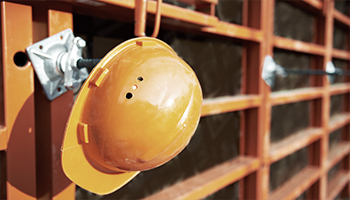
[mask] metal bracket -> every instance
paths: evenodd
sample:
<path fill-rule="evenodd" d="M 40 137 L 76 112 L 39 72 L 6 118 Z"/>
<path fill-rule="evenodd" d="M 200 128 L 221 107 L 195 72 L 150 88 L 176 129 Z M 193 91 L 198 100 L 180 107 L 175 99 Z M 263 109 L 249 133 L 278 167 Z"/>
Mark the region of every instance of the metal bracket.
<path fill-rule="evenodd" d="M 81 69 L 77 68 L 77 61 L 82 58 L 82 49 L 86 44 L 84 40 L 79 37 L 75 37 L 71 29 L 68 29 L 61 32 L 36 43 L 26 48 L 26 52 L 42 85 L 48 99 L 52 100 L 64 93 L 68 90 L 72 90 L 80 86 L 80 83 L 86 79 L 89 74 L 86 68 Z"/>

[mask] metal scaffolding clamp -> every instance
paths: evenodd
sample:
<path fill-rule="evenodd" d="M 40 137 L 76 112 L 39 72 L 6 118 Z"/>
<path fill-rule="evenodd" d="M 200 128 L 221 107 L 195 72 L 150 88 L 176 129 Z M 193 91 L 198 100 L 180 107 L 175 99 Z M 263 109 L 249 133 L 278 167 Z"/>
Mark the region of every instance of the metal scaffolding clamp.
<path fill-rule="evenodd" d="M 79 69 L 77 65 L 78 60 L 82 59 L 82 49 L 86 44 L 84 40 L 79 37 L 75 37 L 71 29 L 68 29 L 61 32 L 36 43 L 26 48 L 26 52 L 42 85 L 48 99 L 52 100 L 59 96 L 68 90 L 72 90 L 80 86 L 80 83 L 86 79 L 89 74 L 86 68 Z"/>
<path fill-rule="evenodd" d="M 270 57 L 269 55 L 265 57 L 262 74 L 262 77 L 269 86 L 272 87 L 274 86 L 275 79 L 277 75 L 278 74 L 284 77 L 288 75 L 287 74 L 283 67 L 279 65 L 276 64 L 271 56 Z"/>

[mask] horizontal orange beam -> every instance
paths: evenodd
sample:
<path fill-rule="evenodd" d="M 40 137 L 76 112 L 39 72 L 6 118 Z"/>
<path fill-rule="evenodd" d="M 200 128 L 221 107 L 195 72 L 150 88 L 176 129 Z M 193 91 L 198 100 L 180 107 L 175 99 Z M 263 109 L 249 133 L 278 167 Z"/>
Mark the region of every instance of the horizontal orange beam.
<path fill-rule="evenodd" d="M 1 126 L 0 124 L 0 150 L 6 150 L 7 148 L 7 128 L 5 126 Z"/>
<path fill-rule="evenodd" d="M 337 84 L 330 86 L 330 94 L 332 95 L 336 95 L 348 93 L 350 92 L 350 84 L 348 83 L 339 83 L 341 84 Z"/>
<path fill-rule="evenodd" d="M 259 160 L 254 158 L 240 156 L 232 160 L 227 161 L 212 168 L 206 171 L 175 185 L 161 191 L 153 195 L 145 198 L 149 200 L 180 199 L 200 199 L 209 195 L 241 179 L 251 173 L 255 171 L 259 168 L 260 164 Z"/>
<path fill-rule="evenodd" d="M 204 32 L 231 37 L 239 39 L 253 41 L 257 42 L 261 42 L 263 39 L 263 35 L 262 31 L 255 29 L 250 28 L 234 24 L 220 21 L 215 26 L 209 27 L 203 27 L 201 30 Z"/>
<path fill-rule="evenodd" d="M 345 60 L 350 60 L 350 52 L 348 51 L 337 49 L 333 49 L 332 52 L 332 57 Z"/>
<path fill-rule="evenodd" d="M 195 11 L 163 3 L 161 8 L 162 16 L 194 24 L 199 25 L 204 27 L 200 30 L 209 33 L 231 37 L 239 39 L 252 41 L 259 42 L 263 40 L 263 34 L 261 30 L 254 29 L 243 26 L 225 22 L 219 21 L 217 17 L 212 16 Z M 115 5 L 128 8 L 134 10 L 135 4 L 133 0 L 128 1 L 124 0 L 98 0 L 101 2 Z M 156 1 L 148 1 L 147 11 L 154 14 L 156 11 Z"/>
<path fill-rule="evenodd" d="M 341 141 L 334 147 L 329 151 L 328 158 L 326 162 L 326 168 L 327 172 L 329 170 L 342 160 L 344 157 L 350 153 L 350 142 Z"/>
<path fill-rule="evenodd" d="M 278 48 L 287 50 L 300 52 L 310 54 L 318 55 L 322 55 L 322 57 L 325 53 L 325 49 L 324 46 L 316 44 L 309 43 L 291 39 L 278 36 L 274 36 L 273 41 L 275 47 Z"/>
<path fill-rule="evenodd" d="M 271 99 L 271 104 L 274 106 L 284 104 L 292 103 L 301 101 L 310 100 L 316 99 L 322 97 L 323 93 L 324 93 L 324 89 L 320 88 L 306 88 L 304 89 L 300 89 L 285 91 L 275 92 L 271 93 L 270 97 Z"/>
<path fill-rule="evenodd" d="M 276 162 L 277 161 L 301 149 L 309 145 L 320 138 L 323 134 L 323 130 L 320 128 L 310 128 L 303 130 L 296 133 L 279 142 L 273 143 L 271 144 L 270 151 L 270 163 Z"/>
<path fill-rule="evenodd" d="M 335 9 L 334 10 L 334 19 L 349 27 L 350 27 L 350 18 L 339 11 Z"/>
<path fill-rule="evenodd" d="M 323 9 L 323 2 L 319 0 L 301 0 L 304 2 L 308 4 L 316 9 L 320 10 Z"/>
<path fill-rule="evenodd" d="M 222 97 L 210 99 L 204 99 L 203 103 L 202 112 L 202 116 L 212 115 L 222 113 L 235 111 L 242 110 L 250 108 L 257 107 L 261 104 L 261 97 L 257 95 L 237 95 L 239 96 L 227 97 Z"/>
<path fill-rule="evenodd" d="M 320 171 L 318 168 L 314 167 L 306 167 L 302 170 L 298 173 L 298 174 L 294 176 L 289 180 L 277 189 L 273 191 L 269 198 L 271 200 L 290 200 L 295 199 L 298 197 L 305 191 L 313 184 L 315 183 L 320 176 Z"/>
<path fill-rule="evenodd" d="M 218 18 L 216 17 L 205 14 L 191 10 L 172 5 L 164 3 L 162 3 L 161 9 L 161 13 L 162 17 L 166 17 L 195 24 L 205 26 L 211 26 L 215 25 L 218 21 Z M 136 8 L 135 7 L 135 1 L 133 0 L 97 0 L 100 2 L 111 4 L 132 9 Z M 147 12 L 155 14 L 156 10 L 156 6 L 157 2 L 155 1 L 148 1 L 147 8 Z"/>
<path fill-rule="evenodd" d="M 340 114 L 336 114 L 330 118 L 329 122 L 328 131 L 329 134 L 343 127 L 349 123 L 350 123 L 350 113 L 338 113 Z"/>
<path fill-rule="evenodd" d="M 349 181 L 349 176 L 350 176 L 349 172 L 348 172 L 344 170 L 341 170 L 336 173 L 336 174 L 327 185 L 327 198 L 325 199 L 335 199 L 340 193 Z"/>
<path fill-rule="evenodd" d="M 319 0 L 283 0 L 286 2 L 296 7 L 301 9 L 304 12 L 315 15 L 319 15 L 323 10 L 323 2 Z"/>
<path fill-rule="evenodd" d="M 218 0 L 179 0 L 177 1 L 183 2 L 188 4 L 192 4 L 205 3 L 210 3 L 217 4 L 218 2 Z"/>

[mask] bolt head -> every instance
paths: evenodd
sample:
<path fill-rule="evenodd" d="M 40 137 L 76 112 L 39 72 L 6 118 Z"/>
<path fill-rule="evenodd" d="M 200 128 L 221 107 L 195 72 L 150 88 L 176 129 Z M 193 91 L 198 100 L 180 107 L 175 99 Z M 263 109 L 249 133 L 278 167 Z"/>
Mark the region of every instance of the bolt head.
<path fill-rule="evenodd" d="M 80 38 L 78 38 L 77 41 L 77 43 L 76 43 L 79 48 L 83 48 L 87 45 L 86 44 L 85 40 L 84 40 Z"/>

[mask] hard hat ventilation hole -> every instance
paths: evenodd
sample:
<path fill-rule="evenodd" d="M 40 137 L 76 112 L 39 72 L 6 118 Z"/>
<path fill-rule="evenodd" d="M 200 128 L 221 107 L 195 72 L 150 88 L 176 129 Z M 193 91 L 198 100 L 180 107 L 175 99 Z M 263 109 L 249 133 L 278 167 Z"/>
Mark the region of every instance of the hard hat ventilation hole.
<path fill-rule="evenodd" d="M 140 77 L 137 78 L 138 81 L 143 81 L 144 79 L 144 78 L 140 76 Z"/>
<path fill-rule="evenodd" d="M 133 94 L 129 92 L 126 94 L 126 98 L 129 99 L 131 99 L 133 96 Z"/>
<path fill-rule="evenodd" d="M 41 46 L 40 44 L 39 49 L 41 49 L 42 51 L 43 47 L 42 44 Z"/>

